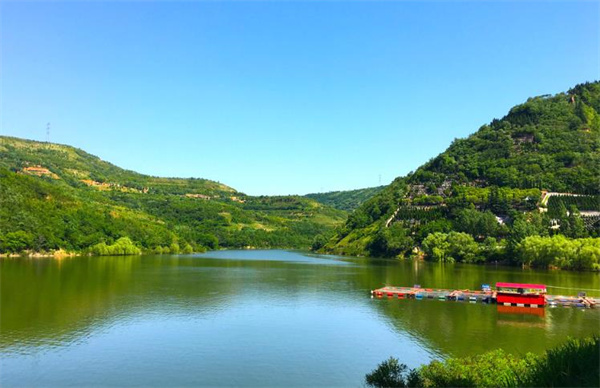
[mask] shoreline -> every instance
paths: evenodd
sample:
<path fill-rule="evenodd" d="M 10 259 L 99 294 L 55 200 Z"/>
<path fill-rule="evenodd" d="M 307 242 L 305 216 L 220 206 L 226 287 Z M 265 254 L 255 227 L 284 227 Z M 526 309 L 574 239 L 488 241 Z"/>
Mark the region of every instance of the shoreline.
<path fill-rule="evenodd" d="M 420 257 L 377 257 L 358 255 L 347 255 L 343 253 L 316 251 L 308 249 L 284 247 L 264 247 L 266 248 L 247 246 L 239 248 L 221 248 L 214 250 L 210 250 L 187 253 L 156 253 L 149 251 L 138 254 L 124 255 L 98 255 L 87 252 L 71 252 L 60 249 L 52 252 L 33 252 L 11 253 L 0 253 L 0 259 L 37 258 L 53 258 L 60 259 L 70 257 L 81 257 L 86 256 L 91 257 L 114 256 L 137 256 L 160 255 L 188 255 L 219 251 L 231 251 L 238 250 L 242 251 L 261 250 L 285 250 L 307 252 L 320 255 L 329 255 L 343 257 L 353 257 L 373 260 L 396 261 L 412 260 L 433 263 Z M 514 265 L 506 261 L 498 261 L 494 262 L 472 263 L 463 263 L 459 262 L 453 263 L 439 263 L 442 264 L 454 264 L 467 265 L 503 267 L 513 268 L 520 267 L 524 270 L 547 271 L 588 272 L 600 273 L 600 271 L 591 269 L 587 270 L 579 270 L 562 268 L 555 266 L 550 266 L 546 268 L 541 268 L 525 265 Z"/>

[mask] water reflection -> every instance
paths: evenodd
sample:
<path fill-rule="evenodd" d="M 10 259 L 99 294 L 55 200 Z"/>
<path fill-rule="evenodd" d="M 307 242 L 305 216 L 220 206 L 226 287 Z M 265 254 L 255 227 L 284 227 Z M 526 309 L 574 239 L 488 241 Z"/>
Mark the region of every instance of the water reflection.
<path fill-rule="evenodd" d="M 26 378 L 35 360 L 48 385 L 68 385 L 65 369 L 57 360 L 68 360 L 82 372 L 72 371 L 71 379 L 80 384 L 91 385 L 87 363 L 104 366 L 107 370 L 99 376 L 104 385 L 135 383 L 178 385 L 247 385 L 264 385 L 265 380 L 274 385 L 357 385 L 365 373 L 384 358 L 394 354 L 410 366 L 415 366 L 435 356 L 476 354 L 499 346 L 510 352 L 539 352 L 562 341 L 568 336 L 578 337 L 600 332 L 600 310 L 582 311 L 574 308 L 538 309 L 534 312 L 509 310 L 501 306 L 427 300 L 369 299 L 369 291 L 383 285 L 411 285 L 417 283 L 425 287 L 476 289 L 483 283 L 508 282 L 546 283 L 570 289 L 600 289 L 599 274 L 558 271 L 535 271 L 510 268 L 450 265 L 334 257 L 279 251 L 223 251 L 191 256 L 89 257 L 63 259 L 24 259 L 0 261 L 0 349 L 4 373 L 0 379 L 7 385 L 37 385 L 34 377 Z M 285 370 L 292 362 L 301 371 L 286 378 L 274 376 L 278 370 Z M 133 376 L 132 380 L 114 371 L 124 366 L 147 377 Z M 235 360 L 235 374 L 223 380 L 223 374 L 231 375 L 231 360 Z"/>
<path fill-rule="evenodd" d="M 544 318 L 546 310 L 545 308 L 522 307 L 516 306 L 511 306 L 497 305 L 497 311 L 499 314 L 499 319 L 504 315 L 508 317 L 515 315 L 518 316 L 525 316 L 532 315 L 537 317 Z"/>

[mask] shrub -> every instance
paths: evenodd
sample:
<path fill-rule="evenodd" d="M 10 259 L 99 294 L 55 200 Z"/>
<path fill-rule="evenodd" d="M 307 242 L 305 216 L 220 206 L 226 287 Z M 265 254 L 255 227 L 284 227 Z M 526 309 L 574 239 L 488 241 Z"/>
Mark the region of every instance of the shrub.
<path fill-rule="evenodd" d="M 434 361 L 417 369 L 407 372 L 407 367 L 394 358 L 390 358 L 382 363 L 372 372 L 365 376 L 367 384 L 372 387 L 565 387 L 600 387 L 600 337 L 595 336 L 591 338 L 579 339 L 570 339 L 565 343 L 546 352 L 540 356 L 529 353 L 521 357 L 510 355 L 499 349 L 473 357 L 453 358 L 442 361 Z"/>
<path fill-rule="evenodd" d="M 548 351 L 533 367 L 532 369 L 518 385 L 534 387 L 596 387 L 600 386 L 600 337 L 596 336 L 592 338 L 576 339 L 569 339 L 566 343 Z"/>
<path fill-rule="evenodd" d="M 365 378 L 367 385 L 371 387 L 381 388 L 396 387 L 419 387 L 423 385 L 421 378 L 417 370 L 413 369 L 409 371 L 406 365 L 400 363 L 397 359 L 390 357 L 389 359 L 383 362 L 372 372 L 366 375 Z"/>
<path fill-rule="evenodd" d="M 111 245 L 107 245 L 103 242 L 95 245 L 90 248 L 90 253 L 97 255 L 138 255 L 142 253 L 140 249 L 127 237 L 120 237 L 115 243 Z"/>

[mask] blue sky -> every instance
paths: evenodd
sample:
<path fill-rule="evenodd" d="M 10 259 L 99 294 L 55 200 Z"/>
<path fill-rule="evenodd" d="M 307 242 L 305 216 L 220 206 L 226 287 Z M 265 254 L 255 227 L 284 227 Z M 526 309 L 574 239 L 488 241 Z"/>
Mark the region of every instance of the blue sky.
<path fill-rule="evenodd" d="M 51 123 L 51 141 L 79 147 L 119 166 L 152 175 L 209 178 L 250 194 L 297 194 L 375 186 L 405 174 L 445 149 L 455 137 L 464 137 L 531 96 L 561 92 L 581 82 L 600 79 L 600 2 L 505 2 L 312 1 L 146 2 L 96 1 L 39 2 L 3 1 L 0 5 L 1 91 L 0 134 L 44 141 L 47 121 Z"/>

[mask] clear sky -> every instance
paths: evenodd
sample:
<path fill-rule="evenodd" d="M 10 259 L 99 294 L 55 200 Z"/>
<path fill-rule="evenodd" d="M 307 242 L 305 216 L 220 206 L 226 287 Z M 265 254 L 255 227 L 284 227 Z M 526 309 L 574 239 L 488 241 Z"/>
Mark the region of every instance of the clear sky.
<path fill-rule="evenodd" d="M 561 92 L 581 82 L 600 79 L 600 1 L 533 2 L 511 1 L 496 2 L 320 1 L 130 1 L 5 1 L 0 2 L 1 90 L 0 134 L 42 140 L 46 138 L 46 123 L 51 122 L 51 141 L 79 147 L 119 166 L 151 175 L 207 178 L 217 180 L 249 194 L 297 194 L 375 186 L 407 173 L 445 149 L 455 137 L 464 137 L 531 96 Z"/>

